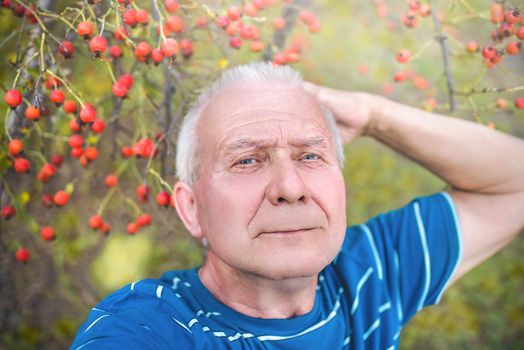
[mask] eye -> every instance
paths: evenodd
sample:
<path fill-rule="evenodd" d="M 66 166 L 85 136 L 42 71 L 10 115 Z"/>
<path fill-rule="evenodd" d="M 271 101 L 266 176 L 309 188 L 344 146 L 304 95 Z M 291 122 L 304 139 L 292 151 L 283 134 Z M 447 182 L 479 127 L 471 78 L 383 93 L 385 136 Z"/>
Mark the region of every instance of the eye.
<path fill-rule="evenodd" d="M 321 158 L 316 154 L 312 153 L 308 153 L 306 154 L 301 158 L 304 160 L 317 160 Z"/>
<path fill-rule="evenodd" d="M 254 164 L 258 161 L 256 159 L 252 158 L 245 158 L 236 162 L 235 165 L 245 166 Z"/>

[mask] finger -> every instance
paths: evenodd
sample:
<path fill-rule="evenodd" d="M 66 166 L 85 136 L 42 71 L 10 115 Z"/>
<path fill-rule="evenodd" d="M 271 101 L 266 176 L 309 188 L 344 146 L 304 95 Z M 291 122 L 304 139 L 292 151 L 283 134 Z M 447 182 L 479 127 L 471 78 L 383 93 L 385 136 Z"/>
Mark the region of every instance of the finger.
<path fill-rule="evenodd" d="M 303 87 L 305 91 L 316 97 L 318 94 L 319 90 L 319 86 L 315 84 L 306 81 L 304 82 L 303 83 Z"/>

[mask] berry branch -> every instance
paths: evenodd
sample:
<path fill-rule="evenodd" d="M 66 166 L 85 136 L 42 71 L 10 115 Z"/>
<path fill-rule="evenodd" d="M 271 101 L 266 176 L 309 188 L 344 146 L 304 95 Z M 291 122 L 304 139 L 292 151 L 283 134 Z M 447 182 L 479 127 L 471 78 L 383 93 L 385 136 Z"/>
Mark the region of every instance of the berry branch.
<path fill-rule="evenodd" d="M 431 14 L 433 21 L 436 33 L 435 40 L 437 40 L 441 47 L 442 56 L 444 64 L 444 70 L 446 78 L 448 94 L 449 104 L 449 109 L 452 114 L 456 110 L 455 91 L 455 84 L 452 75 L 451 70 L 450 55 L 448 46 L 446 41 L 448 37 L 443 33 L 440 20 L 436 12 L 431 10 Z"/>

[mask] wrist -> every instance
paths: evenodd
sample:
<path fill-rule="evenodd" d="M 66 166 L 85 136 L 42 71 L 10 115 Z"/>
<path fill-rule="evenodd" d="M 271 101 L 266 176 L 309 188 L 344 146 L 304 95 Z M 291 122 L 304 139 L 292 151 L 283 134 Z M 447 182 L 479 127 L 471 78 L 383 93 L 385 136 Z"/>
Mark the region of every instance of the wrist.
<path fill-rule="evenodd" d="M 369 101 L 367 102 L 369 107 L 368 116 L 368 121 L 363 131 L 363 135 L 375 138 L 377 138 L 381 131 L 384 127 L 384 119 L 387 114 L 391 115 L 394 107 L 394 102 L 388 99 L 381 96 L 375 95 L 369 95 Z"/>

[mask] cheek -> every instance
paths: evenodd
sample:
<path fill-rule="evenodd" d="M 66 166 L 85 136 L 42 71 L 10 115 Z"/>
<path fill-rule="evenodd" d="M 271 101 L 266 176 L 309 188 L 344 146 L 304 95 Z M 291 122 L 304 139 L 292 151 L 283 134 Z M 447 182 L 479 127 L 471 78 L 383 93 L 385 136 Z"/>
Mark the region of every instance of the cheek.
<path fill-rule="evenodd" d="M 255 215 L 264 197 L 264 190 L 263 181 L 252 176 L 223 176 L 215 178 L 199 192 L 199 204 L 198 217 L 205 235 L 213 234 L 215 236 L 219 235 L 225 239 L 231 238 L 235 236 L 238 237 L 235 233 L 245 235 L 247 229 L 250 222 Z"/>
<path fill-rule="evenodd" d="M 329 222 L 333 229 L 345 231 L 346 223 L 346 202 L 345 183 L 341 171 L 335 171 L 317 173 L 312 179 L 310 187 L 312 191 L 313 197 L 318 203 L 326 214 Z"/>

